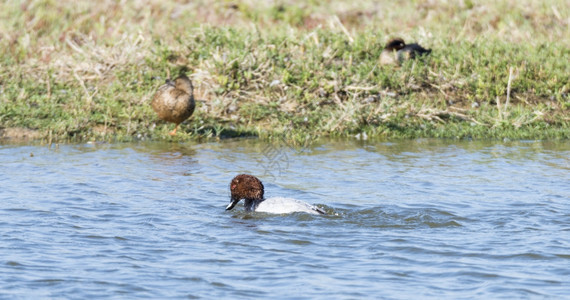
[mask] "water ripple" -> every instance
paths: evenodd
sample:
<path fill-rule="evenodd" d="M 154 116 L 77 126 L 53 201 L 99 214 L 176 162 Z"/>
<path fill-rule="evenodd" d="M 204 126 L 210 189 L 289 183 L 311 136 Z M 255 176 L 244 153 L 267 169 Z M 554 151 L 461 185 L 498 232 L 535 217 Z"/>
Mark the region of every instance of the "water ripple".
<path fill-rule="evenodd" d="M 159 143 L 63 145 L 59 147 L 0 145 L 0 239 L 2 296 L 9 298 L 293 298 L 297 299 L 412 298 L 563 298 L 570 295 L 570 237 L 570 202 L 569 143 L 532 141 L 503 143 L 430 140 L 392 142 L 328 141 L 302 150 L 282 143 L 269 145 L 252 139 L 198 144 L 163 144 Z M 298 213 L 288 215 L 250 214 L 239 207 L 229 212 L 224 209 L 229 199 L 228 181 L 237 173 L 254 173 L 264 180 L 267 196 L 293 197 L 321 206 L 329 215 L 320 216 Z M 263 151 L 268 147 L 286 161 L 271 165 Z M 282 169 L 266 169 L 270 165 L 288 166 Z"/>

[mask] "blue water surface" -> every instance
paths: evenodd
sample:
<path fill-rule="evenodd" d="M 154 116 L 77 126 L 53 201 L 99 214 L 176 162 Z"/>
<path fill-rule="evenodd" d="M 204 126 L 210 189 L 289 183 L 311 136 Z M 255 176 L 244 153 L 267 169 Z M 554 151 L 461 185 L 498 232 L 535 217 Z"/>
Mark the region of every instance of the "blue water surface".
<path fill-rule="evenodd" d="M 570 298 L 570 142 L 523 141 L 519 142 L 470 142 L 435 140 L 419 140 L 392 142 L 324 141 L 302 148 L 282 142 L 266 143 L 253 138 L 203 143 L 158 143 L 43 145 L 2 144 L 0 148 L 0 297 L 13 299 L 60 298 L 88 299 L 99 298 L 227 298 L 363 299 Z M 256 175 L 264 182 L 266 196 L 294 197 L 326 209 L 328 216 L 303 214 L 275 215 L 244 212 L 241 205 L 229 212 L 224 209 L 229 202 L 229 181 L 240 172 Z"/>

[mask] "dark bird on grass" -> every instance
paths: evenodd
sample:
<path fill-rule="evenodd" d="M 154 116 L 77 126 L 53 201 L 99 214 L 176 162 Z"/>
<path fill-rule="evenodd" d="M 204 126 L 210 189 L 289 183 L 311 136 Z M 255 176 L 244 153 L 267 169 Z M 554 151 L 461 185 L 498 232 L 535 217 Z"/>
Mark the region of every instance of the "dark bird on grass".
<path fill-rule="evenodd" d="M 181 75 L 174 80 L 167 79 L 165 84 L 159 87 L 153 98 L 151 105 L 153 109 L 158 115 L 159 119 L 176 124 L 174 130 L 169 133 L 171 135 L 175 135 L 179 124 L 181 123 L 190 117 L 194 111 L 195 107 L 195 102 L 193 94 L 193 86 L 191 80 L 185 75 Z"/>
<path fill-rule="evenodd" d="M 431 53 L 431 49 L 426 49 L 416 43 L 408 44 L 406 45 L 403 39 L 399 38 L 394 38 L 389 41 L 382 52 L 380 58 L 380 62 L 382 65 L 395 64 L 401 64 L 405 61 Z"/>

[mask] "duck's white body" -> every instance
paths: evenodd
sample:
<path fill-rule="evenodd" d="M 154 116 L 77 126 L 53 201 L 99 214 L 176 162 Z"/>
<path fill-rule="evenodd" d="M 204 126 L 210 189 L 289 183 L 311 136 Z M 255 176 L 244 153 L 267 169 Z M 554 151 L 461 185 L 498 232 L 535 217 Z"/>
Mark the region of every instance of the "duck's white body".
<path fill-rule="evenodd" d="M 303 201 L 291 198 L 277 197 L 272 197 L 257 203 L 253 203 L 251 210 L 258 212 L 262 212 L 276 214 L 285 214 L 297 212 L 303 212 L 313 214 L 323 214 L 324 211 Z"/>

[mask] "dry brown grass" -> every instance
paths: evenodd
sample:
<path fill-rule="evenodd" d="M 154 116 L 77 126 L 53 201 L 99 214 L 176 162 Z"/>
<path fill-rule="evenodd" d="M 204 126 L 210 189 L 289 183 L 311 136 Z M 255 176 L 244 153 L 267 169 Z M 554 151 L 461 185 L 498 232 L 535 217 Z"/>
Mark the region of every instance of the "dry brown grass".
<path fill-rule="evenodd" d="M 204 101 L 192 127 L 196 133 L 221 124 L 225 129 L 244 127 L 253 131 L 280 132 L 304 128 L 320 134 L 351 132 L 413 119 L 407 126 L 418 126 L 426 122 L 436 126 L 454 121 L 491 128 L 505 123 L 516 128 L 543 122 L 568 129 L 568 85 L 570 37 L 570 5 L 564 0 L 538 1 L 413 1 L 402 3 L 390 1 L 322 1 L 309 4 L 305 1 L 154 1 L 28 1 L 5 1 L 0 4 L 0 85 L 0 104 L 4 106 L 0 127 L 29 127 L 67 137 L 80 132 L 84 137 L 119 133 L 152 135 L 151 111 L 145 107 L 155 88 L 172 72 L 188 70 L 196 85 L 196 97 Z M 436 50 L 430 63 L 424 66 L 414 64 L 397 70 L 361 65 L 374 63 L 373 57 L 387 39 L 396 35 Z M 302 81 L 303 73 L 311 73 L 312 78 Z M 62 110 L 62 113 L 49 113 L 45 110 Z M 527 59 L 521 51 L 529 52 Z"/>

